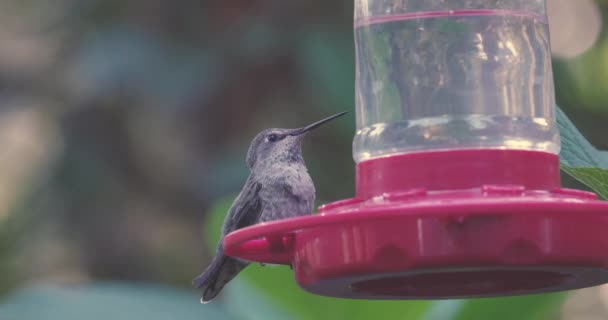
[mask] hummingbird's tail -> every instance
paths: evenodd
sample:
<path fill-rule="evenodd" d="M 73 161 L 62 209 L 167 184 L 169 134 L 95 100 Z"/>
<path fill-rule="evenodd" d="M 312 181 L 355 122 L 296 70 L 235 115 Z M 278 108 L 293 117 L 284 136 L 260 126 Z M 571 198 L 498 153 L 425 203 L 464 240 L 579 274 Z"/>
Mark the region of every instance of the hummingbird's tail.
<path fill-rule="evenodd" d="M 203 290 L 201 301 L 203 303 L 207 303 L 216 297 L 225 285 L 230 281 L 249 264 L 230 257 L 225 256 L 221 249 L 216 255 L 207 269 L 200 275 L 193 279 L 192 283 L 195 288 Z"/>

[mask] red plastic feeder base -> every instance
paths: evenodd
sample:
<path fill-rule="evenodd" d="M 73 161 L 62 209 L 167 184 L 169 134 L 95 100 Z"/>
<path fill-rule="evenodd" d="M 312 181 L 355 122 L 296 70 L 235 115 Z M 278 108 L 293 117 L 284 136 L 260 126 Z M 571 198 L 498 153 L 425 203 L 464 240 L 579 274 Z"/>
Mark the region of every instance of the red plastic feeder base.
<path fill-rule="evenodd" d="M 608 202 L 598 201 L 593 193 L 559 188 L 559 166 L 557 156 L 540 152 L 493 150 L 465 150 L 406 155 L 377 159 L 359 164 L 357 168 L 357 197 L 320 207 L 319 214 L 260 224 L 233 232 L 224 239 L 226 254 L 251 261 L 292 265 L 298 284 L 304 289 L 316 294 L 347 298 L 376 299 L 430 299 L 484 297 L 529 294 L 581 288 L 608 283 Z"/>

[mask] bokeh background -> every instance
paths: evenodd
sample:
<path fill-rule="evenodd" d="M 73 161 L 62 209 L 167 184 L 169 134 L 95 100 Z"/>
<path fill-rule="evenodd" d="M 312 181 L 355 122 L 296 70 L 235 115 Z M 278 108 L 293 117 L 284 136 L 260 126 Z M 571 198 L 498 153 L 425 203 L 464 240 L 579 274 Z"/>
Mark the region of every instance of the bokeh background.
<path fill-rule="evenodd" d="M 565 294 L 467 301 L 417 302 L 380 302 L 348 301 L 312 296 L 297 289 L 288 268 L 252 266 L 230 285 L 216 302 L 205 306 L 198 304 L 199 294 L 190 288 L 190 280 L 208 264 L 223 215 L 248 174 L 243 160 L 250 139 L 263 127 L 296 127 L 343 110 L 354 111 L 354 56 L 352 26 L 353 1 L 217 0 L 1 0 L 0 5 L 0 320 L 57 319 L 370 319 L 375 316 L 388 319 L 608 319 L 608 287 L 598 287 Z M 608 0 L 549 0 L 557 102 L 594 145 L 608 149 L 608 106 L 605 98 L 608 86 Z M 354 166 L 350 147 L 355 130 L 352 115 L 308 136 L 303 150 L 318 191 L 318 204 L 351 196 L 354 190 Z"/>

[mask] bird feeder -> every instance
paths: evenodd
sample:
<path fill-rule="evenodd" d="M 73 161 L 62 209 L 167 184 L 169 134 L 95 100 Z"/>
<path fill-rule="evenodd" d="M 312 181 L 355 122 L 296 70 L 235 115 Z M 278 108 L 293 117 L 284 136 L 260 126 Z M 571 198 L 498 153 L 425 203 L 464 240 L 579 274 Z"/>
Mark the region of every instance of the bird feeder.
<path fill-rule="evenodd" d="M 223 242 L 228 255 L 251 261 L 292 265 L 297 283 L 304 289 L 319 295 L 367 299 L 427 299 L 483 297 L 528 294 L 583 288 L 608 282 L 608 202 L 598 201 L 594 193 L 561 188 L 559 172 L 559 136 L 556 121 L 548 26 L 545 0 L 355 0 L 356 88 L 357 131 L 352 152 L 356 163 L 356 197 L 321 206 L 315 215 L 264 223 L 238 230 L 228 235 Z"/>

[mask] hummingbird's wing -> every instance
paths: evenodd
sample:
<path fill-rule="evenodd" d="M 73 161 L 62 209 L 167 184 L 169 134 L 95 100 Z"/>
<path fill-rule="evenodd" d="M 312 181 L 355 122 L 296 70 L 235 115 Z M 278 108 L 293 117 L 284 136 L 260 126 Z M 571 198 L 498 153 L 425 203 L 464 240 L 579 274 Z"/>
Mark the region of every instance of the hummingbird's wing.
<path fill-rule="evenodd" d="M 233 203 L 225 219 L 222 231 L 222 235 L 216 249 L 216 254 L 212 262 L 203 273 L 196 277 L 192 282 L 195 287 L 203 290 L 203 295 L 201 301 L 205 303 L 213 299 L 222 289 L 231 280 L 243 269 L 248 265 L 248 262 L 242 261 L 232 257 L 226 256 L 223 249 L 223 238 L 229 233 L 236 230 L 256 223 L 259 216 L 262 210 L 262 202 L 259 195 L 262 185 L 257 182 L 251 174 L 240 193 Z"/>
<path fill-rule="evenodd" d="M 250 175 L 247 180 L 243 188 L 230 209 L 226 220 L 224 224 L 223 234 L 226 234 L 238 229 L 251 225 L 257 222 L 262 210 L 262 202 L 259 195 L 262 185 L 259 183 Z"/>

